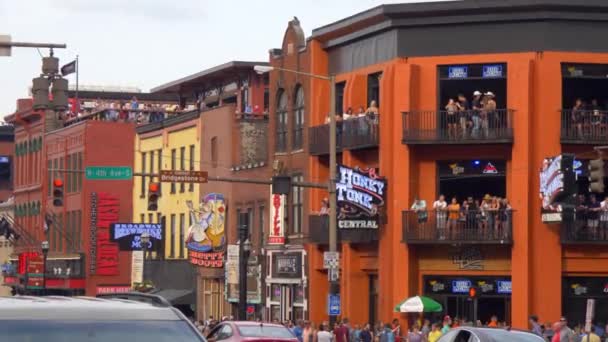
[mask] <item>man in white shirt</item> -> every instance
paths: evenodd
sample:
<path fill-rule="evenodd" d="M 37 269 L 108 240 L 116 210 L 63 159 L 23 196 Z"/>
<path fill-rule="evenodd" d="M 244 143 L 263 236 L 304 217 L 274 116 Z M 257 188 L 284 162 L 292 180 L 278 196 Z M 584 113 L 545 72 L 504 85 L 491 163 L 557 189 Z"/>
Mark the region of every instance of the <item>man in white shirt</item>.
<path fill-rule="evenodd" d="M 325 325 L 322 324 L 317 334 L 317 341 L 320 342 L 331 342 L 333 339 L 333 335 L 331 332 L 327 331 Z"/>
<path fill-rule="evenodd" d="M 438 200 L 433 203 L 433 209 L 436 214 L 436 224 L 438 231 L 440 240 L 445 238 L 445 230 L 447 222 L 447 204 L 444 194 L 440 195 Z"/>

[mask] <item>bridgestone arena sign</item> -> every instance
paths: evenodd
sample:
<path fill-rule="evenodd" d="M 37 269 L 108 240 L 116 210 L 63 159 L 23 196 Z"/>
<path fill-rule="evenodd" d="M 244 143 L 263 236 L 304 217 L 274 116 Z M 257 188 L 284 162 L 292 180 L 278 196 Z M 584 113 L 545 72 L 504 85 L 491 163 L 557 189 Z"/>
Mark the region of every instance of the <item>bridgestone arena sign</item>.
<path fill-rule="evenodd" d="M 356 168 L 352 169 L 345 166 L 339 166 L 338 181 L 336 185 L 338 214 L 338 227 L 342 229 L 378 229 L 380 221 L 380 216 L 381 210 L 384 206 L 386 197 L 386 178 L 378 176 L 374 168 L 363 170 Z"/>

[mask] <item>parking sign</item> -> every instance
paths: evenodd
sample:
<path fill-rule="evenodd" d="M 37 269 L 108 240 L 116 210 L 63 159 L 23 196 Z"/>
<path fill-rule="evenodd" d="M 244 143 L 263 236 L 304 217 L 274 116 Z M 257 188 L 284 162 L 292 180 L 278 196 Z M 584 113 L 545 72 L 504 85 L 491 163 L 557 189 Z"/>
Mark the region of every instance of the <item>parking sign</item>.
<path fill-rule="evenodd" d="M 338 294 L 331 295 L 331 293 L 328 297 L 328 315 L 333 316 L 337 316 L 341 315 L 341 306 L 340 295 Z"/>

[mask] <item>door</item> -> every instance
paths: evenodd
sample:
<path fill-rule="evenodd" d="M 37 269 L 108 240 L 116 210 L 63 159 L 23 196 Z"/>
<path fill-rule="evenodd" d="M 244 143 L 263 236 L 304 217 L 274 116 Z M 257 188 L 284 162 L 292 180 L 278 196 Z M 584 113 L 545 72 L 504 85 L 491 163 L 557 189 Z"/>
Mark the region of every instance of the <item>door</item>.
<path fill-rule="evenodd" d="M 293 296 L 292 285 L 281 285 L 281 298 L 280 302 L 281 312 L 281 321 L 283 322 L 288 320 L 292 320 L 293 308 Z"/>
<path fill-rule="evenodd" d="M 449 316 L 453 318 L 453 319 L 457 318 L 461 321 L 474 321 L 474 301 L 465 296 L 447 296 L 446 301 L 446 310 Z"/>

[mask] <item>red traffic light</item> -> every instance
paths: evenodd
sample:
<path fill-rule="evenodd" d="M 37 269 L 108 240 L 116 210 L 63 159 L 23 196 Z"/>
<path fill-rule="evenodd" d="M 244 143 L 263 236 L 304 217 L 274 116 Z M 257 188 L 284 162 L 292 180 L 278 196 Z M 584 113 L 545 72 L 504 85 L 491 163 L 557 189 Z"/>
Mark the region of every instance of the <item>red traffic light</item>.
<path fill-rule="evenodd" d="M 470 287 L 469 290 L 469 297 L 471 298 L 475 298 L 477 294 L 477 289 L 474 287 Z"/>
<path fill-rule="evenodd" d="M 158 183 L 150 183 L 148 188 L 149 192 L 158 192 L 160 187 Z"/>
<path fill-rule="evenodd" d="M 53 180 L 53 186 L 56 187 L 62 187 L 63 185 L 63 181 L 61 179 L 57 178 Z"/>

